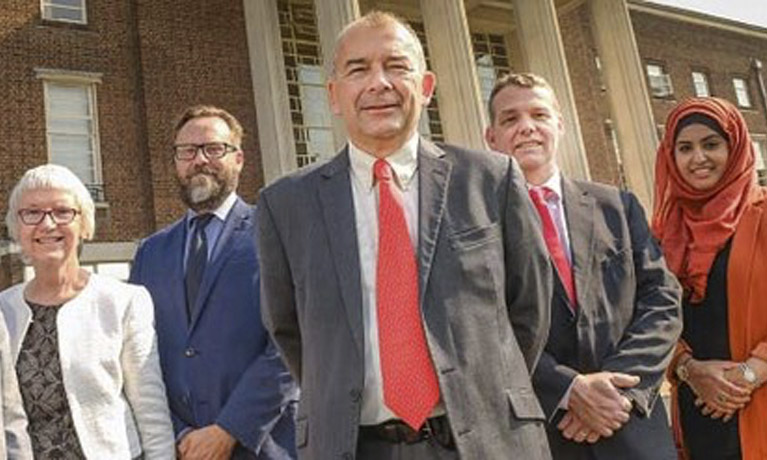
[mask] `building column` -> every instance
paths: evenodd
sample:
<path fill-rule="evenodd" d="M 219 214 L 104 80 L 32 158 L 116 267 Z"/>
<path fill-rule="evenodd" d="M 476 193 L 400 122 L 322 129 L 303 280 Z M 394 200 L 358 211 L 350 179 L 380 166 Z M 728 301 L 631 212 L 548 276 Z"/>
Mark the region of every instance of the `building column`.
<path fill-rule="evenodd" d="M 337 37 L 346 25 L 360 17 L 360 8 L 357 0 L 314 0 L 314 5 L 317 18 L 318 32 L 322 54 L 323 64 L 326 80 L 330 77 L 332 70 L 332 62 Z M 337 150 L 343 147 L 347 141 L 346 132 L 342 121 L 337 117 L 333 117 L 333 135 L 335 146 Z"/>
<path fill-rule="evenodd" d="M 269 183 L 297 168 L 297 161 L 290 114 L 290 110 L 280 33 L 278 12 L 275 0 L 243 0 L 253 90 L 256 107 L 259 143 L 265 183 Z"/>
<path fill-rule="evenodd" d="M 484 149 L 485 111 L 483 107 L 468 24 L 463 1 L 421 0 L 420 4 L 430 52 L 430 59 L 433 69 L 437 76 L 437 93 L 439 98 L 440 116 L 446 141 L 450 143 L 476 149 Z"/>
<path fill-rule="evenodd" d="M 569 178 L 586 179 L 590 177 L 583 139 L 581 131 L 563 45 L 553 0 L 513 0 L 515 20 L 526 67 L 529 71 L 542 76 L 550 83 L 556 94 L 564 120 L 565 132 L 559 148 L 558 164 Z"/>
<path fill-rule="evenodd" d="M 603 78 L 608 89 L 607 93 L 624 173 L 630 189 L 635 193 L 646 208 L 651 209 L 653 189 L 653 174 L 655 154 L 658 143 L 657 133 L 644 74 L 629 14 L 625 0 L 590 0 L 591 22 L 602 66 Z"/>

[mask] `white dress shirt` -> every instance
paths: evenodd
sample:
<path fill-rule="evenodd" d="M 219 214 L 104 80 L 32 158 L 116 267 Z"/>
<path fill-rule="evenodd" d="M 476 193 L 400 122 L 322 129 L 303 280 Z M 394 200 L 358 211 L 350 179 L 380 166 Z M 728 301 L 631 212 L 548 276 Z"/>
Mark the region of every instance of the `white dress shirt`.
<path fill-rule="evenodd" d="M 365 425 L 373 425 L 397 418 L 384 403 L 383 394 L 383 384 L 380 363 L 376 301 L 376 279 L 379 229 L 378 224 L 378 207 L 379 201 L 378 188 L 373 176 L 373 166 L 377 158 L 361 150 L 353 144 L 349 142 L 350 169 L 360 266 L 364 339 L 364 351 L 365 375 L 362 395 L 360 424 Z M 419 192 L 418 166 L 417 155 L 419 138 L 417 134 L 412 137 L 397 151 L 385 158 L 392 168 L 395 183 L 402 193 L 402 201 L 411 243 L 416 254 L 418 250 L 418 237 L 419 219 L 418 214 Z M 445 413 L 441 403 L 433 414 Z"/>

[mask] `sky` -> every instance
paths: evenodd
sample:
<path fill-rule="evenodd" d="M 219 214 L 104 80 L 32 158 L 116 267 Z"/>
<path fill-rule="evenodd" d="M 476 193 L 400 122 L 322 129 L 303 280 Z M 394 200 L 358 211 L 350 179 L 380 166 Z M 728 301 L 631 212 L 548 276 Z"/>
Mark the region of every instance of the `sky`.
<path fill-rule="evenodd" d="M 767 0 L 648 0 L 653 3 L 663 4 L 682 8 L 705 13 L 730 19 L 767 28 Z"/>

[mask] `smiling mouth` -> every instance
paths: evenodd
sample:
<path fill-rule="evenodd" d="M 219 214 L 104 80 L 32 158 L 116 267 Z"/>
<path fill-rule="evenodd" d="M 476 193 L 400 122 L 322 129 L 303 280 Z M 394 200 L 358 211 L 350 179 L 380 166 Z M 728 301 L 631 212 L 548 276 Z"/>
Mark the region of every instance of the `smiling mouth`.
<path fill-rule="evenodd" d="M 64 240 L 64 236 L 58 236 L 54 237 L 52 236 L 49 236 L 45 237 L 35 238 L 34 241 L 39 244 L 49 244 L 58 243 Z"/>
<path fill-rule="evenodd" d="M 542 146 L 542 142 L 540 141 L 526 141 L 515 145 L 514 150 L 524 150 L 534 148 L 538 148 Z"/>

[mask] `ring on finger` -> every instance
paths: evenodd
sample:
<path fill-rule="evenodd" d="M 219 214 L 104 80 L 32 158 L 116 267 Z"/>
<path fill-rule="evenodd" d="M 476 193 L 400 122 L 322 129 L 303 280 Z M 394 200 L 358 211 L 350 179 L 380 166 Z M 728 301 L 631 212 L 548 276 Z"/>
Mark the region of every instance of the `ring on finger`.
<path fill-rule="evenodd" d="M 718 394 L 717 397 L 717 401 L 721 403 L 725 403 L 726 401 L 726 396 L 723 394 Z"/>

